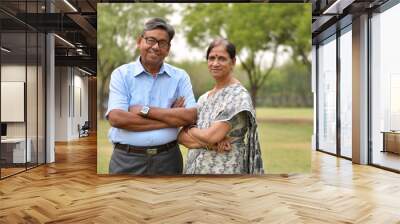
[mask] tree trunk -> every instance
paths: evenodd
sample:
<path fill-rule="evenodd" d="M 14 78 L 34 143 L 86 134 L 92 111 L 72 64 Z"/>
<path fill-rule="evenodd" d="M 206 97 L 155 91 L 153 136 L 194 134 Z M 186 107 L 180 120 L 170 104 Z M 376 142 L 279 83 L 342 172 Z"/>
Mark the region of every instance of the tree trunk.
<path fill-rule="evenodd" d="M 250 93 L 252 101 L 254 107 L 255 109 L 257 105 L 257 101 L 258 87 L 256 85 L 252 85 L 251 87 L 250 85 Z"/>

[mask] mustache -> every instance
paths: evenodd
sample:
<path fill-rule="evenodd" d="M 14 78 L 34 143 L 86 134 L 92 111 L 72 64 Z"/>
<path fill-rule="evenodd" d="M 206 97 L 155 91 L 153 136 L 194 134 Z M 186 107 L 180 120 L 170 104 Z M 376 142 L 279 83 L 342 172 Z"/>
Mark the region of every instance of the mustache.
<path fill-rule="evenodd" d="M 153 54 L 159 55 L 160 53 L 161 52 L 157 51 L 149 49 L 147 52 L 150 53 L 155 53 Z"/>

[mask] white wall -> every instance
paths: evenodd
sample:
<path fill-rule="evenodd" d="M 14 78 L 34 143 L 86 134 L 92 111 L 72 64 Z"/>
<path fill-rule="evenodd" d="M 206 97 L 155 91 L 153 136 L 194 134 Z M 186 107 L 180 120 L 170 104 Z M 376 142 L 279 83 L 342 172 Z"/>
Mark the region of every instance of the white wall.
<path fill-rule="evenodd" d="M 88 78 L 82 75 L 85 75 L 75 68 L 67 67 L 56 67 L 56 78 L 55 109 L 56 131 L 55 140 L 58 141 L 67 141 L 79 138 L 78 125 L 83 125 L 88 119 Z"/>
<path fill-rule="evenodd" d="M 74 106 L 72 116 L 73 114 L 72 125 L 73 129 L 71 134 L 74 136 L 78 136 L 78 131 L 77 127 L 79 123 L 82 127 L 83 123 L 88 120 L 88 79 L 89 78 L 81 76 L 84 74 L 80 72 L 80 71 L 75 69 L 74 72 L 74 80 L 73 84 L 74 88 L 73 96 L 74 102 Z"/>
<path fill-rule="evenodd" d="M 68 67 L 56 67 L 55 70 L 55 141 L 68 141 L 68 115 L 69 117 L 68 110 L 68 99 L 69 101 L 68 90 L 69 84 L 70 82 L 68 74 Z"/>
<path fill-rule="evenodd" d="M 26 87 L 26 107 L 25 104 L 25 100 L 24 89 L 18 89 L 19 93 L 22 94 L 22 105 L 17 108 L 10 106 L 1 106 L 2 113 L 22 113 L 22 120 L 17 122 L 7 122 L 7 137 L 12 138 L 24 138 L 26 134 L 31 143 L 28 147 L 31 149 L 32 161 L 35 162 L 38 157 L 40 163 L 44 163 L 45 156 L 44 127 L 45 123 L 44 118 L 44 88 L 42 68 L 41 66 L 36 66 L 29 65 L 27 66 L 19 64 L 3 64 L 1 68 L 2 76 L 2 82 L 24 82 Z M 5 89 L 2 89 L 2 99 L 9 97 L 5 91 Z M 26 121 L 24 115 L 26 111 Z M 12 103 L 17 103 L 19 102 L 13 101 Z M 18 112 L 14 110 L 19 110 Z"/>
<path fill-rule="evenodd" d="M 26 68 L 29 74 L 34 69 L 36 73 L 36 67 L 32 67 L 32 66 L 25 67 L 25 65 L 19 65 L 16 64 L 12 65 L 2 65 L 1 68 L 1 81 L 18 82 L 25 82 L 25 74 L 26 72 L 25 70 Z M 25 126 L 26 126 L 25 122 L 7 122 L 7 136 L 10 137 L 25 137 Z M 28 97 L 36 97 L 36 90 L 34 94 L 29 92 L 27 94 Z M 28 119 L 29 121 L 33 120 L 33 119 L 29 113 L 28 115 Z M 8 110 L 8 108 L 1 108 L 1 110 Z M 29 103 L 32 100 L 28 100 Z"/>
<path fill-rule="evenodd" d="M 19 65 L 16 64 L 12 65 L 2 65 L 1 68 L 1 80 L 4 81 L 12 81 L 25 82 L 26 69 L 25 65 Z M 25 126 L 26 126 L 25 122 L 7 122 L 7 136 L 10 137 L 25 137 Z M 7 108 L 1 108 L 1 110 L 7 110 Z M 28 65 L 28 70 L 32 69 Z"/>
<path fill-rule="evenodd" d="M 2 69 L 1 76 L 2 81 L 21 81 L 25 82 L 25 75 L 26 73 L 25 69 L 26 69 L 25 65 L 2 65 L 1 68 Z"/>

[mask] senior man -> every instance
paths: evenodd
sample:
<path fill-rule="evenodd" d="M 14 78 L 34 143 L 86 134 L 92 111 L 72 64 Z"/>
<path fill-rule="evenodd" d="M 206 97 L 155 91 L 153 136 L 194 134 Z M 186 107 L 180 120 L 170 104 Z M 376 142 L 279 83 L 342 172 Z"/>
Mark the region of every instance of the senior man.
<path fill-rule="evenodd" d="M 164 58 L 168 55 L 173 37 L 175 32 L 173 27 L 160 18 L 153 18 L 146 22 L 143 30 L 137 39 L 136 44 L 141 56 L 134 62 L 120 66 L 112 72 L 110 83 L 108 109 L 105 115 L 112 127 L 109 132 L 109 138 L 114 147 L 109 167 L 109 174 L 146 174 L 168 175 L 181 174 L 183 167 L 182 155 L 177 142 L 178 127 L 189 125 L 195 123 L 197 115 L 196 104 L 189 76 L 184 70 L 175 67 L 164 62 Z"/>

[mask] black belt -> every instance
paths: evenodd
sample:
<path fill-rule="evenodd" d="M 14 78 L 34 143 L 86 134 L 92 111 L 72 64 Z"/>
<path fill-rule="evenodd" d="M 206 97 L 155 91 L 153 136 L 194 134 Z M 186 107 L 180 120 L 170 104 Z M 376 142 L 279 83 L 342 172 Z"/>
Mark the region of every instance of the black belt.
<path fill-rule="evenodd" d="M 178 144 L 176 140 L 162 145 L 152 146 L 136 146 L 125 144 L 116 143 L 114 144 L 116 149 L 120 149 L 125 151 L 129 153 L 131 152 L 136 153 L 147 154 L 151 155 L 155 155 L 162 152 L 167 151 Z"/>

